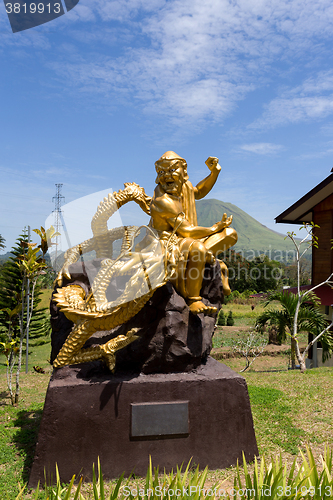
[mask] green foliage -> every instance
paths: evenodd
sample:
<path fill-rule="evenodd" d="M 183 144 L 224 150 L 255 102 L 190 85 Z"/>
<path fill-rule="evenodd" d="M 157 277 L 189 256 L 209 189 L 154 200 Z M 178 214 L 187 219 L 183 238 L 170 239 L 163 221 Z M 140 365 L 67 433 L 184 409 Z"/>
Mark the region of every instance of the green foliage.
<path fill-rule="evenodd" d="M 0 269 L 0 335 L 3 341 L 10 327 L 12 338 L 17 339 L 19 335 L 19 326 L 18 315 L 11 316 L 7 311 L 14 311 L 18 306 L 22 307 L 21 302 L 21 298 L 23 278 L 21 257 L 27 252 L 27 236 L 23 235 L 19 237 L 11 251 L 12 255 Z M 46 309 L 39 309 L 41 289 L 40 283 L 38 281 L 34 293 L 34 308 L 29 330 L 29 336 L 33 339 L 38 339 L 43 336 L 47 335 L 50 331 L 49 315 L 47 314 Z M 30 251 L 30 262 L 34 254 L 36 258 L 36 251 Z M 30 282 L 30 294 L 34 283 Z M 26 319 L 24 316 L 24 327 L 26 324 Z"/>
<path fill-rule="evenodd" d="M 281 455 L 276 457 L 270 461 L 266 461 L 264 457 L 261 458 L 260 465 L 255 457 L 254 471 L 251 476 L 248 470 L 244 454 L 243 453 L 244 479 L 242 479 L 241 473 L 239 465 L 237 465 L 236 477 L 234 481 L 234 490 L 238 493 L 226 497 L 235 499 L 244 498 L 258 500 L 275 500 L 278 498 L 284 500 L 290 499 L 291 500 L 318 500 L 331 499 L 333 495 L 332 462 L 332 453 L 327 446 L 324 456 L 321 461 L 321 465 L 322 471 L 320 472 L 314 459 L 311 449 L 307 446 L 307 456 L 300 452 L 302 462 L 299 468 L 296 457 L 289 471 L 284 464 Z"/>
<path fill-rule="evenodd" d="M 3 238 L 1 234 L 0 235 L 0 249 L 1 249 L 5 248 L 5 244 L 3 243 L 5 243 L 5 239 Z"/>
<path fill-rule="evenodd" d="M 30 243 L 26 237 L 19 239 L 17 246 L 12 252 L 14 257 L 10 259 L 8 265 L 2 266 L 0 284 L 3 306 L 0 311 L 4 314 L 7 321 L 5 328 L 5 333 L 8 342 L 4 343 L 4 352 L 7 358 L 7 382 L 12 404 L 18 403 L 20 387 L 20 374 L 22 362 L 23 345 L 26 341 L 26 349 L 28 350 L 28 341 L 34 332 L 34 326 L 32 322 L 32 317 L 36 321 L 36 315 L 44 314 L 42 310 L 36 311 L 37 301 L 37 283 L 40 275 L 45 274 L 43 270 L 46 266 L 44 256 L 47 249 L 47 232 L 43 229 L 35 231 L 41 236 L 41 244 L 36 248 L 36 243 Z M 38 325 L 44 335 L 49 321 L 44 316 Z M 17 354 L 16 385 L 14 393 L 12 385 L 13 370 L 16 363 L 16 352 Z M 53 227 L 49 231 L 51 237 L 55 233 Z M 16 341 L 19 335 L 19 345 L 17 353 Z M 42 250 L 42 256 L 40 256 L 40 250 Z"/>
<path fill-rule="evenodd" d="M 287 285 L 291 287 L 296 287 L 298 283 L 297 275 L 298 271 L 297 267 L 297 263 L 292 263 L 284 268 L 284 274 L 283 281 L 284 285 Z M 300 275 L 300 284 L 301 286 L 305 285 L 309 285 L 311 282 L 311 262 L 303 257 L 300 261 L 299 271 Z"/>
<path fill-rule="evenodd" d="M 240 295 L 244 298 L 248 298 L 252 295 L 253 295 L 257 294 L 256 290 L 254 290 L 248 289 L 250 290 L 246 290 Z"/>
<path fill-rule="evenodd" d="M 233 326 L 234 324 L 234 319 L 232 313 L 232 311 L 229 311 L 227 318 L 226 324 L 228 325 L 226 326 Z"/>
<path fill-rule="evenodd" d="M 241 293 L 237 290 L 232 291 L 230 295 L 224 297 L 224 301 L 226 305 L 230 302 L 238 303 L 243 304 L 248 304 L 251 295 L 255 295 L 257 292 L 254 290 L 249 289 Z"/>
<path fill-rule="evenodd" d="M 218 314 L 217 321 L 217 325 L 221 326 L 225 326 L 226 322 L 225 317 L 223 310 L 224 309 L 220 309 L 219 313 Z"/>
<path fill-rule="evenodd" d="M 241 297 L 241 293 L 237 290 L 234 290 L 231 295 L 232 295 L 232 298 L 237 299 L 240 297 Z"/>
<path fill-rule="evenodd" d="M 205 484 L 207 477 L 208 468 L 207 467 L 200 473 L 198 465 L 194 470 L 190 470 L 191 460 L 183 472 L 181 467 L 176 466 L 176 471 L 169 474 L 165 472 L 161 475 L 158 468 L 153 468 L 151 460 L 147 472 L 145 480 L 136 480 L 133 478 L 124 479 L 123 475 L 119 478 L 110 494 L 106 494 L 103 476 L 101 466 L 98 459 L 98 464 L 97 475 L 93 464 L 93 476 L 92 487 L 94 500 L 141 500 L 149 498 L 151 500 L 175 500 L 179 499 L 194 500 L 199 500 L 204 499 L 208 491 L 213 490 L 219 486 L 216 484 L 205 488 Z M 74 500 L 87 500 L 92 498 L 87 496 L 81 491 L 82 481 L 82 477 L 77 486 L 74 487 L 75 475 L 68 486 L 63 486 L 59 475 L 58 468 L 56 468 L 56 483 L 54 486 L 50 485 L 45 487 L 43 496 L 38 492 L 33 493 L 32 498 L 37 500 L 69 500 L 71 497 Z M 16 500 L 23 497 L 18 496 Z"/>
<path fill-rule="evenodd" d="M 41 250 L 44 259 L 49 247 L 54 245 L 56 244 L 52 242 L 52 238 L 61 234 L 57 232 L 55 232 L 54 226 L 50 226 L 50 228 L 46 230 L 41 225 L 41 229 L 34 229 L 33 231 L 40 236 L 40 241 L 42 242 L 38 246 L 37 248 Z"/>
<path fill-rule="evenodd" d="M 229 283 L 232 291 L 242 293 L 248 290 L 259 290 L 263 292 L 276 289 L 282 278 L 283 274 L 283 265 L 279 262 L 270 259 L 266 256 L 262 255 L 248 260 L 240 253 L 231 250 L 225 254 L 220 254 L 219 256 L 227 265 L 229 272 Z"/>
<path fill-rule="evenodd" d="M 199 474 L 199 466 L 192 473 L 189 462 L 184 472 L 177 466 L 176 471 L 168 474 L 159 475 L 158 467 L 153 469 L 151 461 L 144 481 L 138 482 L 134 485 L 133 480 L 120 477 L 109 495 L 105 494 L 105 486 L 99 459 L 97 475 L 93 465 L 93 480 L 92 487 L 94 500 L 140 500 L 149 498 L 149 500 L 200 500 L 206 498 L 222 497 L 229 500 L 233 499 L 274 500 L 278 498 L 284 500 L 320 500 L 331 499 L 333 494 L 332 463 L 332 453 L 327 446 L 319 468 L 313 456 L 311 449 L 307 446 L 306 455 L 300 451 L 301 466 L 297 465 L 297 456 L 288 470 L 280 455 L 268 460 L 262 457 L 259 462 L 255 456 L 253 472 L 250 472 L 243 452 L 243 472 L 237 462 L 233 487 L 226 487 L 216 484 L 204 487 L 207 477 L 207 468 Z M 39 486 L 32 494 L 32 500 L 88 500 L 87 495 L 81 491 L 82 483 L 82 477 L 77 486 L 74 486 L 75 475 L 68 486 L 62 486 L 60 475 L 56 467 L 56 486 L 46 486 L 44 490 L 39 491 Z M 15 500 L 21 499 L 24 492 L 24 487 L 19 486 L 20 493 Z"/>
<path fill-rule="evenodd" d="M 284 291 L 279 291 L 270 293 L 265 303 L 265 307 L 269 306 L 276 300 L 279 304 L 279 308 L 269 308 L 257 317 L 256 326 L 262 329 L 267 324 L 275 325 L 278 329 L 277 341 L 280 343 L 286 339 L 286 335 L 292 335 L 295 314 L 298 301 L 298 295 Z M 297 331 L 304 331 L 312 333 L 315 335 L 319 334 L 327 325 L 327 317 L 321 313 L 318 307 L 318 298 L 312 293 L 301 298 L 301 303 L 298 315 L 297 326 Z M 330 349 L 329 334 L 326 337 L 326 351 Z M 312 300 L 312 305 L 307 302 Z"/>

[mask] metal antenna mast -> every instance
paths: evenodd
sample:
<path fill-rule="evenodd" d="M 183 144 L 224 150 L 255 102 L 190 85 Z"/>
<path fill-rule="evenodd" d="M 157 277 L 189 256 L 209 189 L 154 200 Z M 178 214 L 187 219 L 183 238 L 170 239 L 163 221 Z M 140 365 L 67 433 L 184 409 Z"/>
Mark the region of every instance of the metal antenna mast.
<path fill-rule="evenodd" d="M 56 233 L 60 233 L 61 227 L 62 227 L 61 216 L 62 212 L 61 208 L 63 201 L 65 197 L 61 195 L 61 191 L 63 184 L 55 184 L 56 188 L 56 195 L 52 199 L 55 204 L 55 208 L 53 212 L 54 214 L 54 228 Z M 54 267 L 57 272 L 58 270 L 57 260 L 58 256 L 58 252 L 60 241 L 61 236 L 57 234 L 55 242 L 55 256 Z"/>

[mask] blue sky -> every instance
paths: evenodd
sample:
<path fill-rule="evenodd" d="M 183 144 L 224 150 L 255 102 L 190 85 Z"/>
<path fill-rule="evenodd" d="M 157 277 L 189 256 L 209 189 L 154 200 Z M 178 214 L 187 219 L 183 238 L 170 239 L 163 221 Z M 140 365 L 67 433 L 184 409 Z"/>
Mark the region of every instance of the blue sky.
<path fill-rule="evenodd" d="M 39 27 L 12 34 L 3 3 L 0 7 L 0 143 L 0 234 L 6 238 L 7 252 L 24 226 L 41 227 L 54 207 L 55 183 L 62 183 L 66 203 L 104 189 L 119 190 L 127 181 L 136 181 L 151 195 L 155 185 L 154 163 L 166 150 L 173 150 L 187 159 L 190 179 L 194 185 L 209 173 L 204 163 L 209 155 L 219 157 L 222 170 L 217 184 L 208 196 L 233 203 L 270 228 L 283 232 L 290 228 L 275 224 L 274 218 L 328 175 L 333 165 L 333 3 L 327 0 L 207 0 L 80 0 L 78 6 L 64 16 Z"/>

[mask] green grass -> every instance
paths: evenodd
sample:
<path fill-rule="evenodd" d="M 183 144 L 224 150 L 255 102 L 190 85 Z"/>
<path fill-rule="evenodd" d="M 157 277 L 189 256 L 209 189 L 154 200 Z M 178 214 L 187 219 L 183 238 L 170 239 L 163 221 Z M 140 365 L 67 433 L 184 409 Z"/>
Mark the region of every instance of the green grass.
<path fill-rule="evenodd" d="M 308 371 L 303 375 L 299 371 L 261 372 L 251 371 L 245 375 L 248 385 L 256 432 L 260 453 L 265 455 L 272 454 L 277 451 L 291 455 L 296 454 L 299 447 L 303 448 L 308 442 L 313 447 L 323 449 L 323 443 L 333 444 L 333 424 L 330 418 L 330 409 L 333 403 L 333 368 L 322 368 Z"/>
<path fill-rule="evenodd" d="M 293 414 L 292 407 L 292 400 L 282 391 L 277 389 L 257 386 L 252 385 L 248 385 L 249 394 L 253 412 L 255 412 L 262 425 L 262 431 L 266 440 L 270 440 L 272 444 L 291 454 L 297 454 L 300 441 L 304 434 L 301 429 L 297 428 L 292 421 Z"/>
<path fill-rule="evenodd" d="M 231 346 L 234 342 L 236 340 L 245 336 L 248 332 L 254 330 L 256 319 L 264 310 L 262 302 L 256 302 L 254 309 L 251 308 L 251 304 L 243 304 L 232 302 L 222 305 L 225 318 L 226 319 L 229 312 L 231 310 L 234 320 L 234 327 L 231 328 L 222 326 L 218 326 L 214 333 L 213 342 L 213 347 Z M 300 332 L 299 335 L 299 340 L 300 344 L 307 342 L 307 334 Z M 278 302 L 273 302 L 272 307 L 279 307 Z M 288 339 L 286 341 L 288 344 Z"/>
<path fill-rule="evenodd" d="M 246 304 L 243 304 L 232 302 L 222 305 L 222 308 L 226 319 L 230 310 L 231 311 L 235 322 L 233 326 L 243 326 L 254 327 L 257 316 L 263 312 L 264 310 L 262 303 L 258 302 L 252 310 L 250 303 Z"/>
<path fill-rule="evenodd" d="M 50 304 L 50 300 L 52 293 L 53 290 L 49 289 L 45 289 L 41 291 L 40 297 L 41 301 L 39 304 L 39 309 L 48 308 L 49 308 Z"/>
<path fill-rule="evenodd" d="M 28 481 L 31 464 L 33 459 L 46 391 L 51 372 L 51 368 L 48 362 L 50 354 L 50 340 L 48 343 L 29 350 L 29 373 L 25 374 L 25 363 L 23 364 L 20 379 L 21 386 L 19 406 L 11 406 L 7 391 L 5 357 L 0 356 L 0 485 L 0 500 L 14 500 L 18 492 L 18 483 L 23 484 Z M 35 364 L 41 367 L 47 372 L 44 374 L 39 374 L 32 369 Z"/>
<path fill-rule="evenodd" d="M 256 435 L 260 454 L 269 457 L 280 452 L 286 463 L 291 464 L 299 448 L 304 450 L 307 443 L 311 445 L 316 458 L 324 452 L 324 444 L 328 443 L 333 449 L 333 427 L 331 413 L 333 405 L 333 368 L 322 368 L 308 371 L 303 375 L 298 371 L 288 371 L 288 353 L 277 357 L 263 356 L 258 358 L 251 369 L 244 374 L 248 385 Z M 14 500 L 18 492 L 17 485 L 27 482 L 33 456 L 46 392 L 51 370 L 48 360 L 50 353 L 50 341 L 46 344 L 29 349 L 29 373 L 25 375 L 25 365 L 21 374 L 21 398 L 18 407 L 11 407 L 6 390 L 6 383 L 4 357 L 0 359 L 0 500 Z M 236 337 L 245 334 L 235 328 L 222 327 L 217 329 L 215 336 L 221 343 L 230 342 Z M 223 480 L 234 475 L 234 467 L 227 470 L 210 471 L 208 477 L 209 481 Z M 222 361 L 236 371 L 244 367 L 244 358 L 233 358 Z M 250 310 L 237 306 L 234 311 L 251 318 Z M 45 369 L 46 374 L 35 373 L 32 365 L 38 365 Z M 89 491 L 89 486 L 84 486 L 84 492 Z M 25 499 L 32 498 L 26 494 Z"/>

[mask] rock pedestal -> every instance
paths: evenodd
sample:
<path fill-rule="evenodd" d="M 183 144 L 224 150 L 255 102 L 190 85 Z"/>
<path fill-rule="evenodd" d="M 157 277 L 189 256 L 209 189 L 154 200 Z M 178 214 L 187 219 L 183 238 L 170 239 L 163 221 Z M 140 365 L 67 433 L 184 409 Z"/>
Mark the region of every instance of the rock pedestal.
<path fill-rule="evenodd" d="M 246 383 L 243 378 L 221 363 L 209 357 L 206 363 L 191 372 L 183 373 L 129 375 L 125 374 L 101 374 L 87 377 L 84 365 L 65 367 L 57 370 L 53 373 L 47 393 L 35 457 L 28 486 L 35 487 L 40 480 L 43 485 L 45 468 L 47 477 L 55 477 L 55 465 L 57 463 L 62 481 L 69 482 L 73 474 L 82 475 L 87 481 L 92 479 L 92 463 L 96 464 L 99 456 L 105 478 L 119 477 L 124 471 L 127 476 L 133 471 L 140 476 L 146 474 L 150 455 L 153 465 L 169 471 L 182 463 L 187 464 L 192 456 L 192 462 L 203 468 L 208 465 L 211 469 L 227 467 L 242 459 L 243 451 L 247 460 L 252 460 L 258 453 Z"/>

